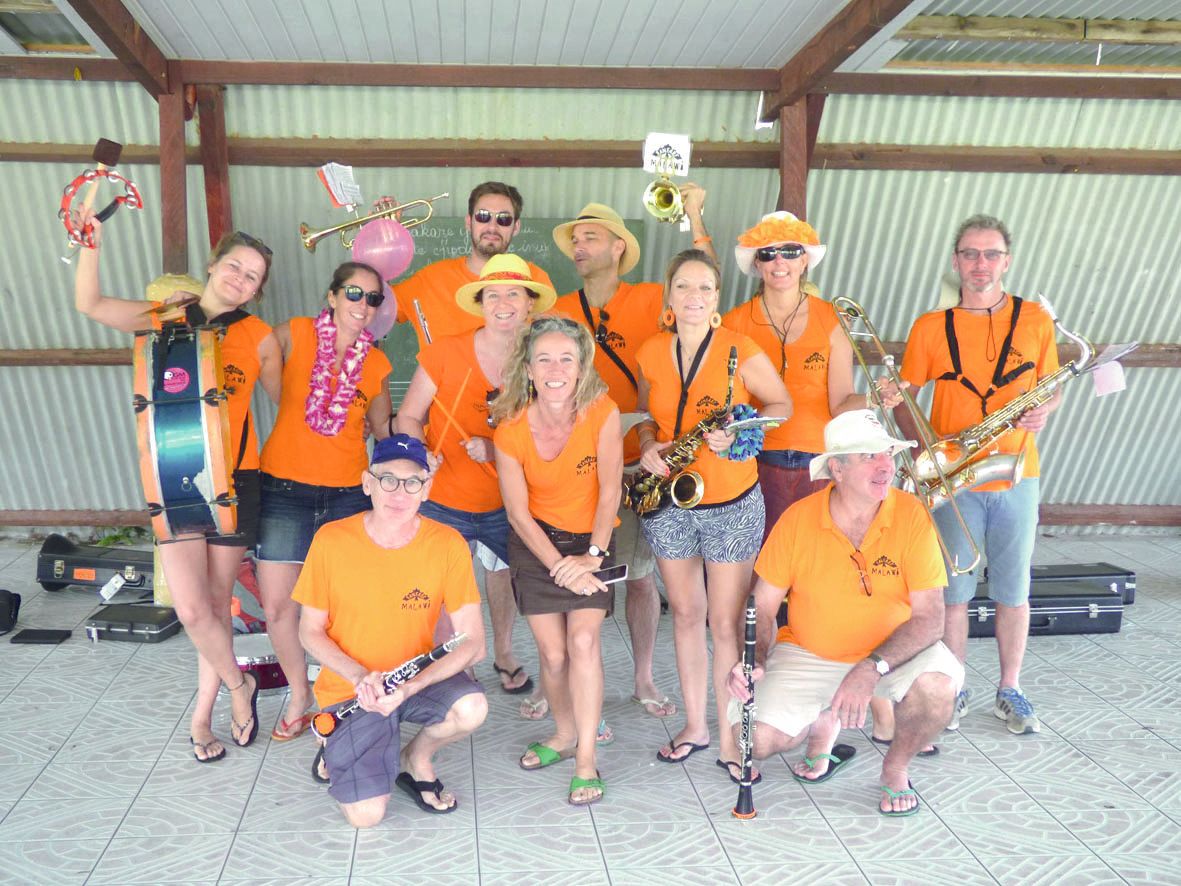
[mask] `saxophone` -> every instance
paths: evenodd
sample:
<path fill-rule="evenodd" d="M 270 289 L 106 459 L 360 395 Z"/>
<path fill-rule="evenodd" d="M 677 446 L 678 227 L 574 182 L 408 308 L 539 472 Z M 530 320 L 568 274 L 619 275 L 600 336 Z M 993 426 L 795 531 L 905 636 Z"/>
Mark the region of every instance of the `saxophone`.
<path fill-rule="evenodd" d="M 697 423 L 691 430 L 677 438 L 662 457 L 669 470 L 668 476 L 661 476 L 642 469 L 624 480 L 624 503 L 640 517 L 661 508 L 670 500 L 678 507 L 688 509 L 695 507 L 704 496 L 704 481 L 700 474 L 686 467 L 693 462 L 706 434 L 724 426 L 728 420 L 737 365 L 737 347 L 731 347 L 727 367 L 727 394 L 724 404 Z"/>

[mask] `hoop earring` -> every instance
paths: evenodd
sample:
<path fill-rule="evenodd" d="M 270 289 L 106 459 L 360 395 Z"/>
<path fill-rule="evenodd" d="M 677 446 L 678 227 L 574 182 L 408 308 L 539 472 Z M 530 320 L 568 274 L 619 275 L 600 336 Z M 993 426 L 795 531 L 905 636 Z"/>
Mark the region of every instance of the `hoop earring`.
<path fill-rule="evenodd" d="M 710 328 L 716 329 L 720 327 L 722 323 L 722 316 L 716 311 L 711 314 L 709 321 Z"/>
<path fill-rule="evenodd" d="M 671 308 L 666 308 L 661 316 L 661 321 L 664 326 L 671 328 L 674 326 L 676 318 L 674 313 Z"/>

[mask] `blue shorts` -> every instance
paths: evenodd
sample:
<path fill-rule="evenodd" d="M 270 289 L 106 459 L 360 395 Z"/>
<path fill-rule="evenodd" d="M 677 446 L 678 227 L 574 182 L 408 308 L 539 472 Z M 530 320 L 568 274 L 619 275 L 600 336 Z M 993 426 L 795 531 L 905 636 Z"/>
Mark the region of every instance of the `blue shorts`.
<path fill-rule="evenodd" d="M 965 604 L 974 596 L 985 559 L 988 566 L 988 590 L 990 599 L 1002 605 L 1013 607 L 1023 605 L 1029 600 L 1030 570 L 1038 520 L 1039 478 L 1026 478 L 1009 490 L 994 492 L 962 492 L 954 498 L 982 554 L 981 562 L 972 573 L 956 576 L 949 575 L 949 584 L 945 591 L 945 604 L 950 605 Z M 962 563 L 971 562 L 971 553 L 953 511 L 945 504 L 934 512 L 936 525 L 949 551 Z"/>
<path fill-rule="evenodd" d="M 314 534 L 324 524 L 345 518 L 372 508 L 372 502 L 359 485 L 350 487 L 336 487 L 318 486 L 282 479 L 263 473 L 261 479 L 262 490 L 259 535 L 256 557 L 260 560 L 276 562 L 303 563 Z"/>
<path fill-rule="evenodd" d="M 504 563 L 509 563 L 508 547 L 509 525 L 506 509 L 502 508 L 486 512 L 469 512 L 441 505 L 428 500 L 422 503 L 419 509 L 419 514 L 451 527 L 458 531 L 469 544 L 481 542 Z"/>

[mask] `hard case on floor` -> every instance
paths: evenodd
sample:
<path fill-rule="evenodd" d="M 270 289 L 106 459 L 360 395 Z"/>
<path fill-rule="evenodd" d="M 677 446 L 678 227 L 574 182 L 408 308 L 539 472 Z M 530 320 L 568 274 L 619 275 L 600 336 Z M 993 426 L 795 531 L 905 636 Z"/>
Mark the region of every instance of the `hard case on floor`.
<path fill-rule="evenodd" d="M 102 587 L 117 573 L 125 579 L 124 588 L 153 588 L 153 551 L 93 545 L 79 545 L 58 534 L 51 534 L 42 545 L 37 561 L 36 579 L 46 591 L 58 591 L 71 584 L 86 587 Z"/>
<path fill-rule="evenodd" d="M 181 626 L 174 609 L 150 605 L 116 604 L 101 607 L 87 619 L 84 626 L 89 639 L 147 643 L 158 643 L 178 633 Z"/>
<path fill-rule="evenodd" d="M 1063 580 L 1036 584 L 1032 587 L 1030 599 L 1030 636 L 1111 633 L 1120 632 L 1124 607 L 1121 594 L 1102 584 Z M 994 637 L 996 604 L 987 597 L 987 583 L 981 583 L 977 588 L 976 596 L 968 603 L 968 624 L 970 637 Z"/>
<path fill-rule="evenodd" d="M 1121 595 L 1125 605 L 1134 604 L 1136 588 L 1136 572 L 1104 562 L 1094 563 L 1038 565 L 1031 566 L 1031 579 L 1034 584 L 1059 581 L 1097 583 L 1103 584 Z M 984 581 L 988 579 L 987 566 L 984 571 Z"/>

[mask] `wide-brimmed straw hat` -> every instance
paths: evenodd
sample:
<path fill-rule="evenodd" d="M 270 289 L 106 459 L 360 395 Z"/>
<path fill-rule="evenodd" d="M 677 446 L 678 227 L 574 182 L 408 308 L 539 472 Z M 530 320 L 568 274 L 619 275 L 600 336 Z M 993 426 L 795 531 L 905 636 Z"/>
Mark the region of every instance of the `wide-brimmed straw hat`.
<path fill-rule="evenodd" d="M 556 300 L 556 291 L 546 284 L 534 280 L 528 263 L 517 255 L 503 253 L 491 257 L 486 263 L 478 280 L 461 286 L 457 291 L 455 296 L 457 304 L 466 311 L 482 317 L 483 311 L 481 304 L 475 300 L 478 292 L 486 286 L 502 284 L 519 285 L 535 293 L 537 297 L 532 301 L 531 314 L 539 314 L 551 308 Z"/>
<path fill-rule="evenodd" d="M 637 239 L 626 227 L 620 215 L 610 207 L 599 203 L 589 203 L 582 209 L 574 220 L 557 225 L 553 231 L 553 238 L 559 249 L 572 260 L 574 251 L 572 240 L 573 228 L 580 224 L 599 224 L 626 242 L 626 248 L 620 260 L 618 274 L 622 276 L 631 270 L 638 264 L 640 257 L 640 247 Z"/>
<path fill-rule="evenodd" d="M 824 429 L 825 452 L 813 458 L 810 463 L 810 475 L 812 480 L 832 478 L 828 468 L 828 460 L 835 456 L 851 454 L 876 454 L 888 450 L 892 456 L 905 449 L 915 446 L 915 441 L 897 439 L 890 436 L 872 410 L 864 409 L 842 413 L 828 422 Z"/>
<path fill-rule="evenodd" d="M 811 225 L 787 211 L 777 211 L 763 216 L 759 223 L 739 236 L 735 251 L 736 261 L 741 271 L 748 276 L 759 277 L 759 273 L 754 266 L 755 253 L 758 248 L 784 243 L 799 243 L 804 249 L 809 258 L 809 270 L 818 265 L 825 255 L 828 247 L 820 243 L 818 234 Z"/>

